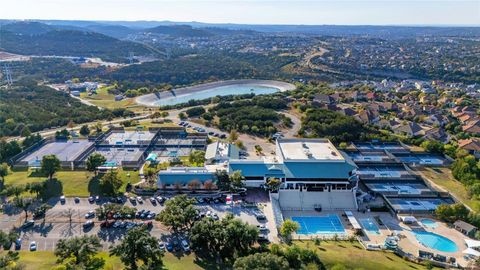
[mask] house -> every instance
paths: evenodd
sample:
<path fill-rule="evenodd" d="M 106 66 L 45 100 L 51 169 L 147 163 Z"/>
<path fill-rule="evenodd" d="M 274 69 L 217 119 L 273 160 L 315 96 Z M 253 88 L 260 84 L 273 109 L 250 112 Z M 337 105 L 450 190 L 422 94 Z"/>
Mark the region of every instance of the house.
<path fill-rule="evenodd" d="M 322 94 L 318 94 L 314 96 L 313 100 L 313 104 L 324 104 L 328 105 L 335 104 L 335 99 L 330 96 L 331 95 Z"/>
<path fill-rule="evenodd" d="M 347 107 L 343 108 L 342 108 L 338 111 L 341 113 L 347 116 L 354 116 L 356 113 L 356 111 L 351 108 Z"/>
<path fill-rule="evenodd" d="M 441 114 L 434 114 L 429 116 L 423 121 L 426 123 L 432 125 L 443 126 L 447 124 L 449 122 L 447 117 Z"/>
<path fill-rule="evenodd" d="M 480 119 L 477 119 L 473 121 L 470 121 L 466 124 L 462 126 L 462 130 L 465 132 L 473 134 L 480 134 Z"/>
<path fill-rule="evenodd" d="M 473 225 L 463 221 L 459 220 L 458 220 L 454 222 L 454 228 L 464 234 L 470 237 L 474 237 L 477 230 L 477 229 L 478 228 Z"/>
<path fill-rule="evenodd" d="M 445 131 L 443 128 L 432 128 L 432 129 L 425 131 L 425 136 L 424 134 L 423 139 L 430 140 L 434 140 L 439 141 L 443 143 L 447 143 L 450 141 L 450 137 Z"/>
<path fill-rule="evenodd" d="M 459 139 L 458 146 L 458 147 L 467 151 L 471 154 L 475 156 L 476 158 L 480 158 L 480 139 L 478 138 L 470 138 L 472 139 L 460 140 Z"/>
<path fill-rule="evenodd" d="M 407 135 L 412 137 L 415 136 L 424 135 L 424 132 L 421 126 L 414 122 L 409 122 L 405 124 L 401 124 L 393 128 L 394 133 L 403 135 Z"/>
<path fill-rule="evenodd" d="M 400 122 L 399 122 L 394 119 L 383 119 L 381 120 L 375 124 L 377 126 L 381 128 L 389 128 L 394 129 L 392 128 L 400 124 Z"/>
<path fill-rule="evenodd" d="M 378 112 L 374 110 L 364 110 L 355 115 L 354 117 L 359 121 L 366 124 L 369 124 L 377 122 L 380 120 L 380 116 Z"/>

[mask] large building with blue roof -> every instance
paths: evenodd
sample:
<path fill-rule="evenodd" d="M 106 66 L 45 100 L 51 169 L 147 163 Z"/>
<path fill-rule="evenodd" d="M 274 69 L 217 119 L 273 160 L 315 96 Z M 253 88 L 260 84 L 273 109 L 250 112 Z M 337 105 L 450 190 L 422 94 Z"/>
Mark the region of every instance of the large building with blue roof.
<path fill-rule="evenodd" d="M 331 142 L 325 139 L 278 139 L 276 143 L 276 154 L 274 158 L 269 160 L 251 160 L 233 159 L 229 160 L 228 168 L 229 174 L 239 170 L 245 178 L 246 186 L 251 187 L 260 187 L 265 185 L 270 178 L 278 178 L 282 184 L 277 194 L 280 205 L 283 209 L 300 210 L 305 210 L 317 208 L 328 209 L 356 209 L 355 191 L 357 186 L 357 179 L 354 173 L 357 167 L 349 157 L 335 148 Z"/>

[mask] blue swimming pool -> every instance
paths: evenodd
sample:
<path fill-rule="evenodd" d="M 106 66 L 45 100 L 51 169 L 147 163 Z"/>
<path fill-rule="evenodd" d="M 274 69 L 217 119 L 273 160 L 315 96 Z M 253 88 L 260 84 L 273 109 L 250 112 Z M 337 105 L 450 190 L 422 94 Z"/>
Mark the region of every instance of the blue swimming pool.
<path fill-rule="evenodd" d="M 346 232 L 338 216 L 336 215 L 328 215 L 326 216 L 320 216 L 310 217 L 312 216 L 304 217 L 292 217 L 291 219 L 299 223 L 300 227 L 299 231 L 296 232 L 299 234 L 307 234 L 305 235 L 314 234 L 342 234 Z"/>
<path fill-rule="evenodd" d="M 371 218 L 365 218 L 363 219 L 359 219 L 359 221 L 362 226 L 367 233 L 376 235 L 380 235 L 380 231 L 378 227 L 375 223 Z"/>
<path fill-rule="evenodd" d="M 438 227 L 437 221 L 436 223 L 434 220 L 428 219 L 421 219 L 420 222 L 422 224 L 425 226 L 433 229 Z"/>
<path fill-rule="evenodd" d="M 428 232 L 417 232 L 413 231 L 413 233 L 418 241 L 422 244 L 432 249 L 433 249 L 444 252 L 454 252 L 458 251 L 458 248 L 456 244 L 451 240 L 443 236 L 434 233 Z"/>

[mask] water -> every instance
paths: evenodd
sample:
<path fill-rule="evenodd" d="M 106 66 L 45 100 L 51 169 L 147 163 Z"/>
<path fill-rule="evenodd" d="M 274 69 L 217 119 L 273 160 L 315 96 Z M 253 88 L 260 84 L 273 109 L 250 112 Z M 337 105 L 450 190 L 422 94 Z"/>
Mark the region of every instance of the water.
<path fill-rule="evenodd" d="M 380 235 L 380 231 L 379 229 L 372 219 L 368 218 L 364 218 L 366 219 L 359 219 L 359 223 L 360 222 L 362 226 L 367 232 L 368 233 L 376 235 Z"/>
<path fill-rule="evenodd" d="M 432 249 L 433 249 L 444 252 L 454 252 L 458 251 L 458 247 L 457 246 L 454 242 L 447 238 L 437 234 L 429 232 L 413 232 L 417 240 L 422 244 Z"/>
<path fill-rule="evenodd" d="M 434 229 L 438 227 L 437 223 L 433 220 L 429 219 L 421 219 L 420 221 L 424 226 Z"/>
<path fill-rule="evenodd" d="M 299 234 L 344 234 L 345 230 L 340 220 L 337 215 L 327 215 L 329 216 L 305 217 L 292 217 L 292 220 L 298 222 L 300 225 L 300 229 L 296 232 Z"/>
<path fill-rule="evenodd" d="M 207 99 L 213 97 L 217 96 L 240 95 L 253 93 L 256 95 L 267 94 L 271 94 L 280 91 L 278 88 L 272 87 L 244 84 L 239 85 L 230 85 L 226 86 L 216 87 L 209 89 L 199 91 L 192 93 L 181 95 L 173 97 L 168 97 L 154 102 L 153 106 L 163 106 L 180 104 L 185 103 L 192 99 L 199 100 Z"/>

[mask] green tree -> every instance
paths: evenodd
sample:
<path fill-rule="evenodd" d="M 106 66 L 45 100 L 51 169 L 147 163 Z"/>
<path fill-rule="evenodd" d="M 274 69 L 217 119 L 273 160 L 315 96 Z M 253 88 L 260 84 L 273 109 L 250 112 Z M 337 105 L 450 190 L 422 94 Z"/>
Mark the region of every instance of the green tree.
<path fill-rule="evenodd" d="M 190 231 L 190 240 L 197 255 L 212 258 L 232 259 L 232 258 L 245 255 L 251 252 L 253 244 L 255 243 L 258 237 L 258 229 L 254 226 L 248 224 L 236 218 L 230 213 L 220 220 L 216 221 L 211 218 L 205 218 L 195 222 Z"/>
<path fill-rule="evenodd" d="M 267 270 L 265 269 L 274 270 L 288 270 L 290 269 L 287 261 L 283 258 L 273 254 L 267 253 L 257 253 L 244 257 L 238 258 L 235 262 L 233 268 L 235 270 Z"/>
<path fill-rule="evenodd" d="M 138 262 L 141 262 L 143 269 L 162 269 L 162 258 L 164 254 L 160 247 L 157 239 L 149 234 L 149 232 L 143 227 L 136 227 L 127 232 L 121 243 L 110 250 L 110 256 L 118 256 L 127 267 L 127 269 L 134 270 L 139 269 Z"/>
<path fill-rule="evenodd" d="M 268 179 L 266 184 L 269 189 L 275 192 L 278 191 L 282 183 L 279 178 L 276 178 L 272 177 Z"/>
<path fill-rule="evenodd" d="M 291 240 L 292 233 L 293 233 L 299 230 L 300 226 L 298 223 L 298 222 L 293 221 L 290 219 L 285 219 L 280 228 L 280 234 L 285 238 L 287 242 L 290 242 Z"/>
<path fill-rule="evenodd" d="M 25 222 L 28 218 L 28 213 L 31 209 L 31 207 L 33 203 L 33 199 L 31 198 L 25 198 L 15 197 L 14 200 L 14 206 L 22 210 L 25 214 Z"/>
<path fill-rule="evenodd" d="M 235 171 L 229 176 L 232 188 L 235 190 L 239 188 L 245 187 L 244 186 L 244 178 L 241 171 L 237 170 L 238 171 Z"/>
<path fill-rule="evenodd" d="M 90 270 L 103 269 L 104 263 L 105 265 L 105 260 L 102 258 L 95 257 L 102 246 L 99 238 L 93 235 L 89 236 L 85 235 L 83 236 L 75 237 L 67 239 L 62 239 L 57 243 L 54 254 L 57 256 L 57 263 L 63 263 L 69 269 L 86 269 Z"/>
<path fill-rule="evenodd" d="M 111 170 L 102 176 L 102 177 L 100 181 L 100 186 L 103 193 L 107 195 L 116 195 L 121 187 L 123 183 L 116 170 Z"/>
<path fill-rule="evenodd" d="M 54 174 L 61 169 L 61 164 L 59 159 L 54 155 L 46 155 L 42 157 L 41 166 L 41 170 L 47 175 L 50 180 L 52 179 Z"/>
<path fill-rule="evenodd" d="M 203 165 L 205 162 L 205 152 L 200 150 L 194 150 L 190 153 L 189 158 L 189 162 L 195 166 L 203 166 Z"/>
<path fill-rule="evenodd" d="M 90 134 L 90 130 L 88 126 L 86 125 L 82 125 L 82 127 L 80 129 L 79 133 L 83 136 L 88 136 Z"/>
<path fill-rule="evenodd" d="M 174 232 L 190 228 L 194 221 L 197 214 L 197 211 L 194 206 L 194 200 L 188 197 L 184 194 L 182 195 L 178 195 L 169 200 L 165 203 L 165 207 L 160 213 L 157 217 L 157 220 L 161 222 L 165 225 L 171 227 Z"/>
<path fill-rule="evenodd" d="M 26 268 L 21 264 L 18 264 L 19 256 L 19 252 L 9 251 L 7 252 L 0 253 L 0 269 L 11 270 L 21 270 Z"/>
<path fill-rule="evenodd" d="M 232 143 L 233 143 L 238 140 L 239 135 L 238 134 L 237 130 L 233 129 L 232 129 L 229 134 L 228 141 Z"/>
<path fill-rule="evenodd" d="M 29 191 L 30 193 L 34 193 L 38 199 L 40 196 L 40 194 L 44 193 L 46 189 L 46 185 L 45 182 L 31 182 L 33 183 L 28 183 L 25 187 L 25 189 Z"/>
<path fill-rule="evenodd" d="M 9 168 L 7 163 L 1 163 L 0 166 L 0 180 L 1 178 L 0 187 L 0 191 L 3 190 L 5 179 L 5 178 L 9 173 Z"/>
<path fill-rule="evenodd" d="M 19 234 L 13 230 L 8 233 L 4 232 L 5 231 L 0 231 L 0 246 L 3 247 L 4 250 L 9 250 L 13 242 L 15 242 L 16 238 L 17 240 L 19 236 Z"/>
<path fill-rule="evenodd" d="M 89 171 L 93 171 L 96 177 L 98 171 L 98 167 L 102 165 L 106 162 L 106 158 L 102 155 L 99 153 L 95 153 L 91 155 L 90 155 L 87 160 L 86 162 L 87 170 Z"/>

